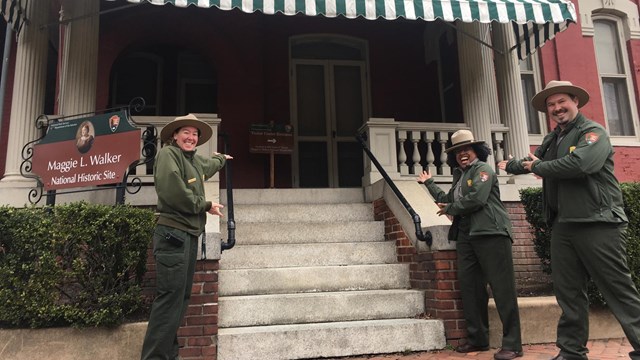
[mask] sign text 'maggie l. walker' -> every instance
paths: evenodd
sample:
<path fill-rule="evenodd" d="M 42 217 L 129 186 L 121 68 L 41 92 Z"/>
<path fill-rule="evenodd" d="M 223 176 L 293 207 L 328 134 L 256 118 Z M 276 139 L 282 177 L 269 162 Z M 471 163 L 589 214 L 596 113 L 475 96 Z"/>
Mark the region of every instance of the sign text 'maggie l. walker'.
<path fill-rule="evenodd" d="M 89 117 L 50 123 L 46 136 L 34 147 L 33 170 L 42 180 L 45 190 L 101 185 L 121 182 L 124 174 L 130 164 L 139 159 L 140 155 L 140 130 L 132 125 L 123 110 Z"/>

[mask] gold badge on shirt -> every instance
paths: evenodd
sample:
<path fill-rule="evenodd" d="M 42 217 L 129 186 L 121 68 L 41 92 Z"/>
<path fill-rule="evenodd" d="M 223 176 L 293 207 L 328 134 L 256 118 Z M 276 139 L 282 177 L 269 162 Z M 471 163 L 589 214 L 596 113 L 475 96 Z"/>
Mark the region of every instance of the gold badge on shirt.
<path fill-rule="evenodd" d="M 572 153 L 576 148 L 576 146 L 573 146 L 569 147 L 569 152 Z"/>
<path fill-rule="evenodd" d="M 472 179 L 468 179 L 467 182 L 467 184 L 470 188 L 473 184 L 473 183 Z"/>

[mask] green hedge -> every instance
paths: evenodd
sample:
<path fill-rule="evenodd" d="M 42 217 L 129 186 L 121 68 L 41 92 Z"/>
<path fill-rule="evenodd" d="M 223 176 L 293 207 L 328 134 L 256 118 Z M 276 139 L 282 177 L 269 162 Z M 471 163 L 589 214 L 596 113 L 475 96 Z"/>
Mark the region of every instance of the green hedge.
<path fill-rule="evenodd" d="M 551 238 L 551 227 L 545 223 L 542 205 L 542 188 L 527 188 L 520 190 L 521 199 L 526 213 L 526 217 L 529 222 L 534 233 L 534 247 L 537 254 L 541 260 L 542 268 L 545 273 L 551 274 L 550 240 Z M 624 209 L 629 219 L 627 246 L 629 268 L 636 286 L 640 289 L 640 183 L 623 183 L 621 186 L 625 205 Z M 606 305 L 606 302 L 593 283 L 590 283 L 588 292 L 591 303 L 595 305 Z"/>
<path fill-rule="evenodd" d="M 112 326 L 121 323 L 125 317 L 140 310 L 142 305 L 141 284 L 154 225 L 153 211 L 126 206 L 110 206 L 89 204 L 81 202 L 49 208 L 22 208 L 0 207 L 0 325 L 8 327 L 95 326 Z"/>

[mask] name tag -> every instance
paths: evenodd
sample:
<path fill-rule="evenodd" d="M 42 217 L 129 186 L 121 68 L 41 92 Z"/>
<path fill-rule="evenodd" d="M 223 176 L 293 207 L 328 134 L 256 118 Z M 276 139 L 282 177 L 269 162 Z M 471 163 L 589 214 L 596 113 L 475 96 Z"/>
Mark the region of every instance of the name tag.
<path fill-rule="evenodd" d="M 189 179 L 188 182 L 190 184 L 196 182 L 196 178 L 191 178 L 193 179 Z"/>

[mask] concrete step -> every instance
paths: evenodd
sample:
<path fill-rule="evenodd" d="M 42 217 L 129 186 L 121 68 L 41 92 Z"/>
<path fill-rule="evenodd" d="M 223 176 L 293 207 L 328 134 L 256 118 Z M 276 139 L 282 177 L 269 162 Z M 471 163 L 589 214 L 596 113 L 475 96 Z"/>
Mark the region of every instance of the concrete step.
<path fill-rule="evenodd" d="M 353 290 L 409 289 L 410 285 L 409 274 L 409 264 L 377 264 L 371 265 L 334 266 L 255 269 L 220 270 L 218 274 L 219 280 L 219 296 L 274 294 L 320 292 L 329 292 Z"/>
<path fill-rule="evenodd" d="M 289 222 L 338 222 L 361 221 L 370 221 L 374 220 L 372 204 L 362 203 L 355 203 L 351 204 L 302 204 L 234 205 L 234 217 L 238 227 L 241 223 L 256 222 L 268 223 Z M 222 210 L 226 214 L 228 207 Z"/>
<path fill-rule="evenodd" d="M 290 189 L 233 189 L 233 196 L 234 204 L 246 204 L 304 204 L 335 203 L 360 203 L 364 202 L 364 194 L 362 188 L 329 188 L 313 189 L 294 188 Z M 228 203 L 227 198 L 226 189 L 220 189 L 220 201 L 224 204 Z"/>
<path fill-rule="evenodd" d="M 316 293 L 240 296 L 219 297 L 219 320 L 218 324 L 219 328 L 236 327 L 291 324 L 386 319 L 401 318 L 413 318 L 425 312 L 424 292 L 419 290 L 369 290 L 365 291 L 356 291 Z"/>
<path fill-rule="evenodd" d="M 282 223 L 240 223 L 236 225 L 235 237 L 238 244 L 247 245 L 270 244 L 320 243 L 353 242 L 380 241 L 384 240 L 384 221 L 353 221 L 351 222 L 296 223 L 298 222 Z M 221 227 L 222 239 L 228 239 L 226 224 Z M 229 253 L 225 252 L 223 259 Z"/>
<path fill-rule="evenodd" d="M 408 319 L 390 319 L 384 320 L 359 321 L 253 327 L 247 327 L 219 329 L 218 336 L 218 360 L 274 360 L 297 359 L 374 354 L 441 349 L 445 347 L 444 327 L 441 320 Z"/>
<path fill-rule="evenodd" d="M 254 245 L 237 245 L 232 249 L 224 254 L 220 261 L 220 270 L 239 269 L 279 268 L 290 267 L 321 266 L 376 264 L 388 264 L 397 262 L 395 242 L 390 241 L 380 242 L 338 243 L 298 244 Z"/>

